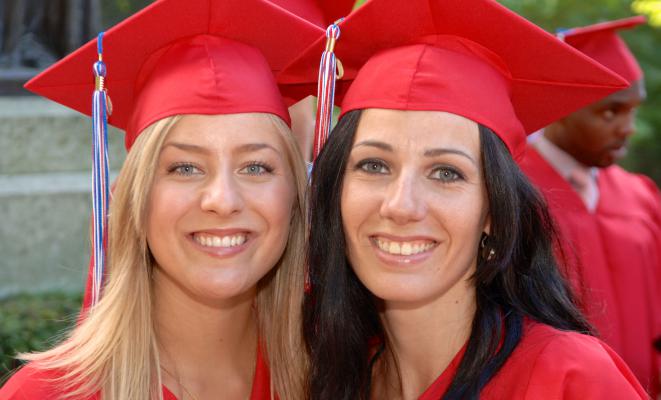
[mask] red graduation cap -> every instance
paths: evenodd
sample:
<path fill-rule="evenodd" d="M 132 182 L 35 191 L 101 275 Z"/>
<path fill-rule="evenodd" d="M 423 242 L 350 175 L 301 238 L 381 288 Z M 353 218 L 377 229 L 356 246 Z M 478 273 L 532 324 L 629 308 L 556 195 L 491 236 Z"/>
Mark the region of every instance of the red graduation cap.
<path fill-rule="evenodd" d="M 277 90 L 274 75 L 324 31 L 319 26 L 283 8 L 290 0 L 279 0 L 277 4 L 264 0 L 195 0 L 159 0 L 107 31 L 103 39 L 103 59 L 107 68 L 106 88 L 113 107 L 108 123 L 126 131 L 126 143 L 129 148 L 139 132 L 155 121 L 170 115 L 187 113 L 216 114 L 247 112 L 266 112 L 276 114 L 289 123 L 289 116 L 282 97 L 288 102 L 298 101 L 298 94 L 290 97 L 286 87 L 281 87 L 282 93 Z M 25 84 L 26 89 L 91 116 L 91 96 L 94 90 L 94 78 L 91 67 L 97 57 L 97 44 L 93 40 Z M 301 0 L 291 0 L 295 4 Z"/>
<path fill-rule="evenodd" d="M 407 110 L 434 110 L 450 112 L 464 116 L 489 127 L 497 133 L 517 159 L 523 154 L 526 136 L 553 121 L 626 86 L 623 79 L 530 22 L 491 0 L 369 0 L 366 4 L 337 24 L 342 35 L 335 40 L 334 51 L 344 67 L 344 78 L 337 81 L 336 101 L 341 102 L 342 114 L 355 109 L 380 108 Z M 298 82 L 323 52 L 325 39 L 321 37 L 307 52 L 279 74 L 281 82 Z M 319 86 L 333 86 L 322 82 Z"/>
<path fill-rule="evenodd" d="M 349 14 L 357 0 L 270 0 L 275 3 L 305 19 L 318 25 L 324 28 L 335 21 Z"/>
<path fill-rule="evenodd" d="M 159 119 L 178 114 L 221 114 L 251 112 L 273 113 L 289 123 L 289 116 L 286 105 L 310 94 L 312 90 L 277 85 L 275 74 L 324 33 L 320 24 L 328 22 L 336 12 L 351 10 L 348 0 L 340 0 L 335 7 L 317 9 L 303 0 L 275 0 L 277 4 L 267 0 L 159 0 L 125 20 L 55 64 L 26 84 L 27 89 L 85 114 L 94 116 L 93 250 L 84 308 L 88 307 L 99 296 L 104 267 L 108 193 L 107 153 L 105 147 L 106 94 L 111 99 L 112 111 L 107 122 L 126 131 L 126 146 L 130 147 L 140 132 Z M 316 18 L 312 23 L 305 18 Z"/>
<path fill-rule="evenodd" d="M 557 35 L 567 43 L 619 74 L 631 82 L 638 80 L 644 75 L 636 59 L 626 44 L 618 34 L 618 30 L 629 29 L 647 22 L 643 15 L 618 20 L 605 22 L 582 27 L 559 31 Z"/>

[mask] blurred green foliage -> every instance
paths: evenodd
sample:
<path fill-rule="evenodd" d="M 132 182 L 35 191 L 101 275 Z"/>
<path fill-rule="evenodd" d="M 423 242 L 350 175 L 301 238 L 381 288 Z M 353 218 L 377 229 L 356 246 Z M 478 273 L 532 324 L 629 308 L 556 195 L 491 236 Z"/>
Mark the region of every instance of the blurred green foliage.
<path fill-rule="evenodd" d="M 21 365 L 20 361 L 14 358 L 17 353 L 37 351 L 41 351 L 53 346 L 72 325 L 76 319 L 82 303 L 82 295 L 58 292 L 38 294 L 23 294 L 0 300 L 0 387 L 14 370 Z"/>
<path fill-rule="evenodd" d="M 661 0 L 634 0 L 632 4 L 632 8 L 634 12 L 642 14 L 647 14 L 649 17 L 650 24 L 656 27 L 661 27 Z"/>

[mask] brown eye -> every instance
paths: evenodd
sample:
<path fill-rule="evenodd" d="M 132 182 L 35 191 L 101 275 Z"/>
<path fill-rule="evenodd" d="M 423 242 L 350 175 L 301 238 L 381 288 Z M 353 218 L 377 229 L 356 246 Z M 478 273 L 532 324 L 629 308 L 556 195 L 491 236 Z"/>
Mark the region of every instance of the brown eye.
<path fill-rule="evenodd" d="M 604 119 L 608 121 L 612 120 L 615 116 L 615 111 L 611 109 L 607 109 L 602 112 L 602 116 Z"/>

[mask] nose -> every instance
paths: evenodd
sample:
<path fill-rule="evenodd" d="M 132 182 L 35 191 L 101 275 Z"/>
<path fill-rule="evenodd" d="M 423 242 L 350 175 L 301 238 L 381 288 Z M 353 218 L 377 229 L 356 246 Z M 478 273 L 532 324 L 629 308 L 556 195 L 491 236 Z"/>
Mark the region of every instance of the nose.
<path fill-rule="evenodd" d="M 244 201 L 241 191 L 240 185 L 236 181 L 230 172 L 221 174 L 207 181 L 202 188 L 201 195 L 200 204 L 202 211 L 212 212 L 221 216 L 229 216 L 239 212 L 243 209 Z"/>
<path fill-rule="evenodd" d="M 384 194 L 384 199 L 381 206 L 380 211 L 381 216 L 391 220 L 397 224 L 402 225 L 408 223 L 422 220 L 426 214 L 426 205 L 422 197 L 421 191 L 416 189 L 417 183 L 414 176 L 399 175 L 397 178 L 390 182 Z"/>
<path fill-rule="evenodd" d="M 635 110 L 631 110 L 624 115 L 623 115 L 619 124 L 618 127 L 617 133 L 620 138 L 625 139 L 631 136 L 635 133 L 635 114 L 636 116 Z"/>

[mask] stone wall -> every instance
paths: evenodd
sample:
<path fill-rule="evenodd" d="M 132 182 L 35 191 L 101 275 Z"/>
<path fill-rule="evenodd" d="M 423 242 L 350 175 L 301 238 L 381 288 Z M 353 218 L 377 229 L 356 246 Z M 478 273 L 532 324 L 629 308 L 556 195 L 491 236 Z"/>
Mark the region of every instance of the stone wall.
<path fill-rule="evenodd" d="M 0 298 L 22 291 L 80 290 L 84 284 L 89 254 L 89 220 L 91 211 L 91 119 L 45 99 L 31 97 L 0 97 Z M 125 156 L 122 132 L 111 127 L 109 138 L 111 177 L 115 176 Z"/>

